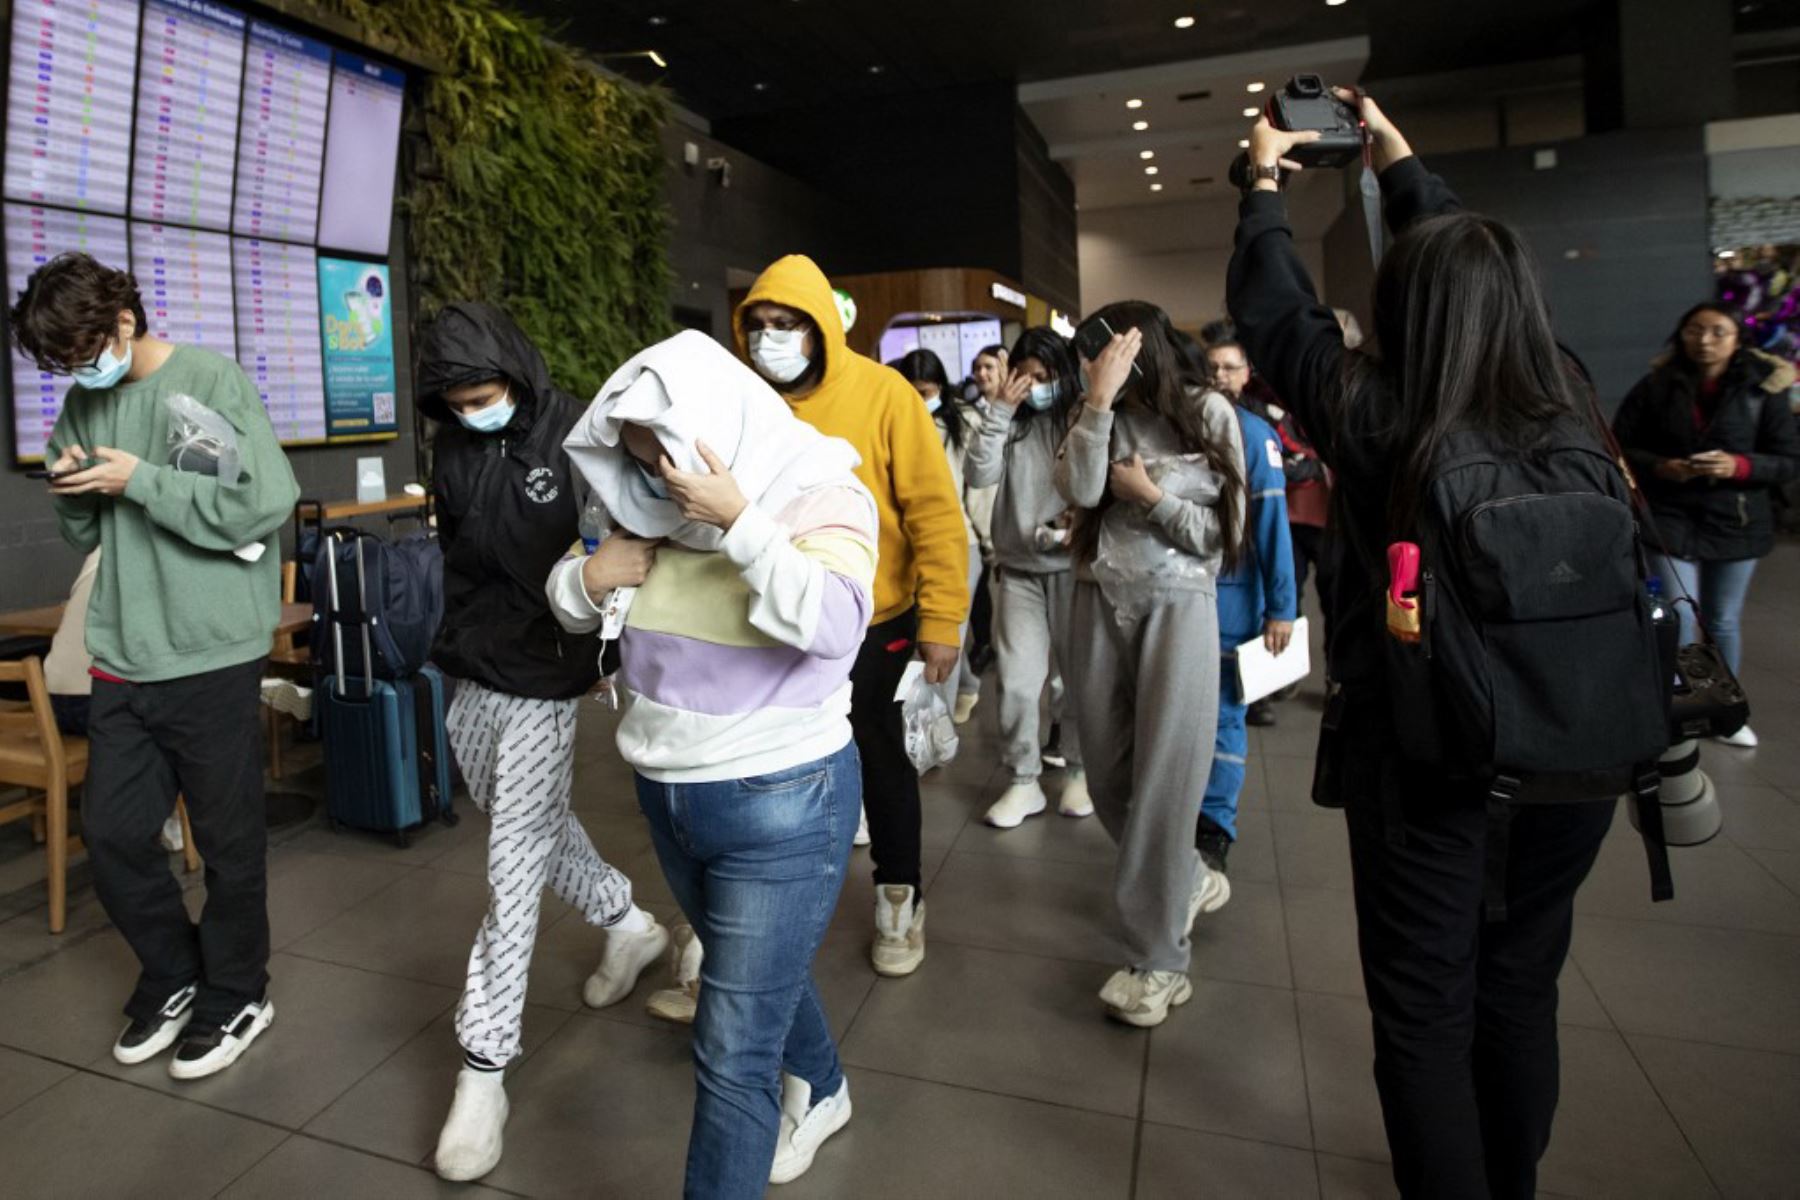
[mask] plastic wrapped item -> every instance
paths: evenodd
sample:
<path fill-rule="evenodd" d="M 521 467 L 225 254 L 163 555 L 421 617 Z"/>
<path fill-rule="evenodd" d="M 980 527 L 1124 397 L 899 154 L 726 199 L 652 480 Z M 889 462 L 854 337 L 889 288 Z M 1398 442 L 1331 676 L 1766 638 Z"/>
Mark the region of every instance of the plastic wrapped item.
<path fill-rule="evenodd" d="M 1093 576 L 1121 622 L 1135 623 L 1150 611 L 1160 595 L 1169 591 L 1200 590 L 1217 582 L 1216 564 L 1200 558 L 1173 544 L 1141 504 L 1115 504 L 1106 512 L 1101 525 L 1092 566 Z M 1218 475 L 1196 454 L 1151 459 L 1144 462 L 1147 472 L 1160 489 L 1180 499 L 1203 504 L 1216 501 L 1221 493 Z"/>
<path fill-rule="evenodd" d="M 223 486 L 235 486 L 238 481 L 240 465 L 236 431 L 224 417 L 187 394 L 176 393 L 167 397 L 165 403 L 168 413 L 168 465 L 174 469 L 217 477 Z"/>
<path fill-rule="evenodd" d="M 921 775 L 951 762 L 959 750 L 959 740 L 950 710 L 944 698 L 942 688 L 926 683 L 922 662 L 909 669 L 902 704 L 903 723 L 907 753 L 915 768 Z"/>

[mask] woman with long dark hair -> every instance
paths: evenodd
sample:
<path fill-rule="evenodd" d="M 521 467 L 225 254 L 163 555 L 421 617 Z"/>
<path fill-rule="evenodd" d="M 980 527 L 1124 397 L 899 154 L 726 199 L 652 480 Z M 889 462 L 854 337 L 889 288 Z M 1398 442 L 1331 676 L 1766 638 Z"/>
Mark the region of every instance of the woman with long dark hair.
<path fill-rule="evenodd" d="M 1111 1017 L 1134 1026 L 1155 1026 L 1191 997 L 1189 934 L 1205 894 L 1208 870 L 1193 841 L 1210 770 L 1219 702 L 1217 580 L 1240 561 L 1247 499 L 1241 431 L 1230 401 L 1210 388 L 1181 354 L 1166 312 L 1145 302 L 1120 302 L 1091 315 L 1116 332 L 1097 359 L 1085 364 L 1088 385 L 1083 405 L 1055 466 L 1056 489 L 1077 512 L 1073 541 L 1076 578 L 1067 680 L 1096 811 L 1119 849 L 1113 894 L 1130 960 L 1099 993 Z"/>
<path fill-rule="evenodd" d="M 1757 561 L 1774 548 L 1773 493 L 1800 474 L 1800 436 L 1786 396 L 1797 375 L 1792 364 L 1749 347 L 1739 315 L 1717 302 L 1694 305 L 1677 322 L 1666 352 L 1631 391 L 1615 417 L 1614 430 L 1651 505 L 1662 549 L 1653 566 L 1670 598 L 1685 594 L 1696 599 L 1708 630 L 1735 673 L 1741 661 L 1740 617 Z M 1679 605 L 1684 642 L 1698 637 L 1691 606 Z M 1739 747 L 1756 747 L 1758 738 L 1748 725 L 1723 740 Z"/>
<path fill-rule="evenodd" d="M 969 516 L 964 462 L 971 433 L 962 405 L 958 403 L 943 362 L 933 350 L 916 349 L 885 365 L 895 368 L 917 390 L 935 424 L 948 461 L 955 490 L 961 504 L 968 537 L 969 587 L 972 596 L 978 584 L 983 566 L 979 538 L 973 519 Z M 969 663 L 969 623 L 966 619 L 962 627 L 963 649 L 958 670 L 941 686 L 947 706 L 965 718 L 979 698 L 980 678 Z M 859 833 L 858 845 L 867 843 L 866 829 Z"/>
<path fill-rule="evenodd" d="M 1317 135 L 1285 133 L 1259 120 L 1249 139 L 1255 179 L 1242 204 L 1227 292 L 1232 315 L 1253 359 L 1296 415 L 1334 475 L 1333 529 L 1347 541 L 1335 583 L 1328 704 L 1314 789 L 1315 802 L 1346 809 L 1363 975 L 1373 1021 L 1375 1072 L 1398 1188 L 1405 1197 L 1531 1197 L 1558 1095 L 1557 982 L 1571 939 L 1573 899 L 1612 821 L 1616 800 L 1511 806 L 1507 843 L 1490 843 L 1489 802 L 1478 778 L 1408 757 L 1400 738 L 1434 716 L 1434 694 L 1411 696 L 1386 674 L 1385 553 L 1390 542 L 1411 540 L 1438 451 L 1452 435 L 1472 435 L 1502 454 L 1529 461 L 1550 434 L 1573 429 L 1606 460 L 1570 365 L 1553 334 L 1536 267 L 1520 234 L 1500 221 L 1465 211 L 1440 178 L 1429 173 L 1373 100 L 1359 101 L 1396 240 L 1379 266 L 1374 293 L 1374 343 L 1353 353 L 1331 308 L 1320 303 L 1294 244 L 1278 185 L 1291 147 Z M 1504 920 L 1488 921 L 1488 853 L 1503 847 Z"/>
<path fill-rule="evenodd" d="M 969 445 L 967 471 L 971 487 L 997 486 L 993 520 L 996 657 L 1003 761 L 1010 773 L 1009 786 L 985 814 L 988 825 L 1008 830 L 1049 808 L 1039 780 L 1042 768 L 1038 734 L 1041 695 L 1055 669 L 1066 669 L 1074 585 L 1069 548 L 1069 509 L 1052 482 L 1055 461 L 1079 403 L 1079 386 L 1068 341 L 1046 326 L 1025 329 L 1009 355 L 1013 368 Z M 1069 772 L 1059 800 L 1059 812 L 1068 817 L 1092 815 L 1079 738 L 1072 732 L 1059 746 Z"/>

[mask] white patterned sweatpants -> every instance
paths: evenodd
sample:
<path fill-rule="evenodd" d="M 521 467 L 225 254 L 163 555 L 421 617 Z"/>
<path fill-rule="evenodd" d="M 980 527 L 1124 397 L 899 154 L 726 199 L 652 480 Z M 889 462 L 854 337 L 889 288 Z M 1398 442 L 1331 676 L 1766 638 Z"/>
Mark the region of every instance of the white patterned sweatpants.
<path fill-rule="evenodd" d="M 512 696 L 459 680 L 446 722 L 450 745 L 477 807 L 492 818 L 487 863 L 490 903 L 471 952 L 465 989 L 457 1014 L 456 1031 L 464 1050 L 503 1065 L 518 1055 L 529 967 L 538 925 L 542 890 L 547 885 L 595 926 L 611 926 L 628 914 L 632 906 L 631 881 L 601 858 L 570 807 L 578 700 L 553 701 Z"/>

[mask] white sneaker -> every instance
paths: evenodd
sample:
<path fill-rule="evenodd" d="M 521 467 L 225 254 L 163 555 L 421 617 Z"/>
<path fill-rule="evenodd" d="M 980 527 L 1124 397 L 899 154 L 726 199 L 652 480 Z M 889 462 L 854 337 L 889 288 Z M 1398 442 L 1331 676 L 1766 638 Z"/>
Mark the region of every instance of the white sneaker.
<path fill-rule="evenodd" d="M 1108 1017 L 1138 1027 L 1154 1027 L 1166 1020 L 1170 1008 L 1186 1003 L 1192 996 L 1192 986 L 1187 974 L 1170 971 L 1143 971 L 1127 968 L 1115 973 L 1100 992 L 1100 999 L 1106 1004 Z"/>
<path fill-rule="evenodd" d="M 504 1127 L 509 1114 L 509 1104 L 503 1086 L 504 1071 L 498 1070 L 480 1070 L 465 1065 L 459 1073 L 453 1103 L 440 1135 L 434 1156 L 434 1167 L 438 1177 L 451 1181 L 471 1181 L 481 1178 L 497 1166 L 502 1156 Z"/>
<path fill-rule="evenodd" d="M 1740 748 L 1756 748 L 1759 744 L 1759 738 L 1749 725 L 1745 724 L 1733 733 L 1716 739 L 1720 744 Z"/>
<path fill-rule="evenodd" d="M 585 983 L 583 994 L 584 1003 L 591 1008 L 604 1008 L 625 999 L 634 989 L 643 970 L 659 959 L 671 942 L 667 929 L 650 917 L 651 929 L 640 932 L 626 932 L 615 928 L 605 931 L 605 945 L 599 965 Z"/>
<path fill-rule="evenodd" d="M 871 844 L 871 836 L 865 807 L 859 811 L 859 821 L 857 830 L 853 838 L 853 845 L 857 847 L 865 847 Z"/>
<path fill-rule="evenodd" d="M 1026 819 L 1044 812 L 1048 806 L 1048 800 L 1037 780 L 1013 783 L 987 811 L 983 818 L 986 824 L 999 829 L 1015 829 Z"/>
<path fill-rule="evenodd" d="M 1059 799 L 1058 811 L 1062 816 L 1072 818 L 1083 818 L 1093 815 L 1094 809 L 1084 772 L 1074 769 L 1068 776 Z"/>
<path fill-rule="evenodd" d="M 1223 871 L 1202 867 L 1203 874 L 1190 899 L 1188 921 L 1188 932 L 1190 936 L 1198 916 L 1217 912 L 1227 904 L 1231 896 L 1231 890 L 1228 878 Z"/>
<path fill-rule="evenodd" d="M 274 1013 L 272 1002 L 265 998 L 245 1006 L 222 1026 L 195 1031 L 190 1023 L 168 1068 L 171 1077 L 180 1080 L 194 1080 L 215 1074 L 231 1066 L 272 1022 Z"/>
<path fill-rule="evenodd" d="M 975 693 L 958 693 L 952 715 L 953 723 L 958 726 L 966 724 L 971 718 L 973 712 L 979 701 L 979 695 Z"/>
<path fill-rule="evenodd" d="M 156 1056 L 175 1042 L 191 1019 L 197 987 L 189 984 L 169 998 L 154 1017 L 147 1021 L 133 1021 L 120 1035 L 113 1048 L 113 1057 L 122 1064 L 135 1065 Z"/>
<path fill-rule="evenodd" d="M 910 976 L 921 964 L 925 954 L 925 902 L 916 898 L 916 888 L 904 885 L 879 885 L 876 890 L 876 934 L 871 953 L 872 965 L 877 974 L 888 977 Z"/>
<path fill-rule="evenodd" d="M 853 1113 L 846 1078 L 835 1093 L 816 1104 L 811 1104 L 811 1087 L 805 1080 L 784 1073 L 782 1077 L 782 1111 L 777 1147 L 770 1174 L 771 1184 L 783 1184 L 797 1179 L 809 1169 L 820 1146 L 848 1123 Z"/>
<path fill-rule="evenodd" d="M 164 823 L 159 835 L 159 843 L 168 853 L 181 853 L 186 846 L 179 816 L 172 814 Z"/>
<path fill-rule="evenodd" d="M 704 948 L 691 926 L 683 924 L 674 929 L 670 945 L 670 967 L 674 986 L 654 992 L 647 1002 L 646 1011 L 651 1016 L 678 1024 L 691 1025 L 696 1017 Z"/>

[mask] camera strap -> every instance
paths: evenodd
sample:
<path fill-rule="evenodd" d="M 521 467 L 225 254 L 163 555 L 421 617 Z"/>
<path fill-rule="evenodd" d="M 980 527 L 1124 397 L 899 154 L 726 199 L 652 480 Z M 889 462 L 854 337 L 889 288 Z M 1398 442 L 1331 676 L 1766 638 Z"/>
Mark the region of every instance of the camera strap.
<path fill-rule="evenodd" d="M 1366 123 L 1361 120 L 1359 111 L 1359 128 L 1361 132 L 1363 165 L 1359 186 L 1365 224 L 1371 252 L 1371 264 L 1378 268 L 1383 252 L 1383 234 L 1380 185 L 1373 161 L 1373 142 Z M 1359 105 L 1365 93 L 1357 86 L 1355 90 Z"/>

